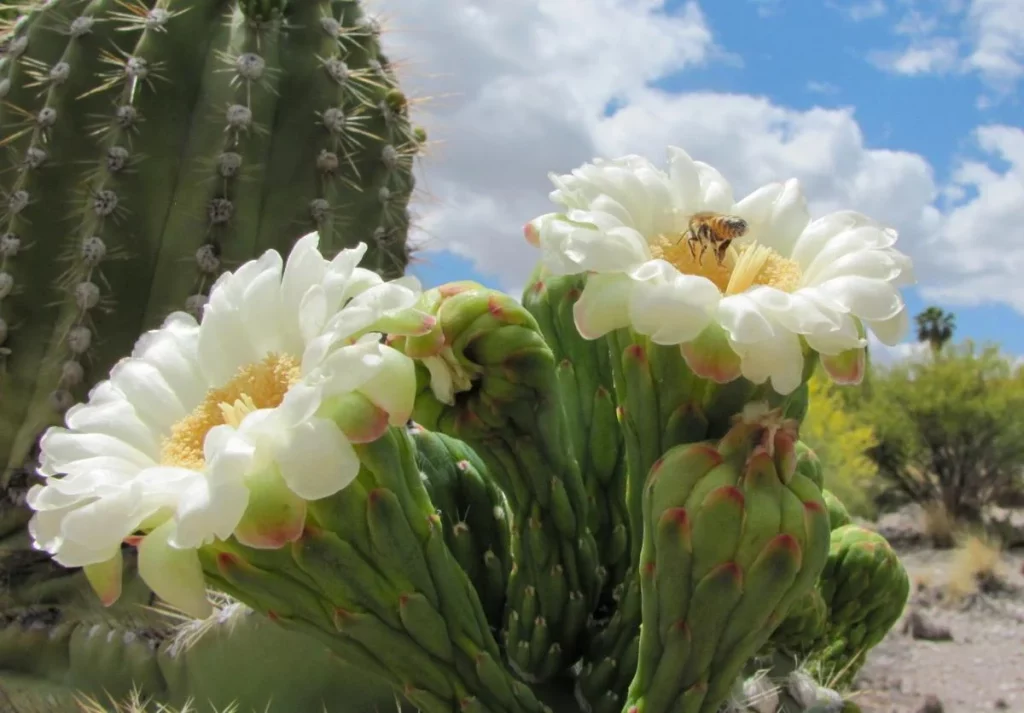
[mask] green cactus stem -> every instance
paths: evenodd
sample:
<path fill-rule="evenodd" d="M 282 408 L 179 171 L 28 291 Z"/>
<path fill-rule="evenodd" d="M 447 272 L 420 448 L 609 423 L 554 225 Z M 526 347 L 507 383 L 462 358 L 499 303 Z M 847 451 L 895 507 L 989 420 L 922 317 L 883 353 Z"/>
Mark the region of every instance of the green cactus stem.
<path fill-rule="evenodd" d="M 379 27 L 354 0 L 263 1 L 209 0 L 50 0 L 19 5 L 21 16 L 0 26 L 0 299 L 0 459 L 5 483 L 24 462 L 37 436 L 129 352 L 138 335 L 175 310 L 199 311 L 219 273 L 273 247 L 285 255 L 296 238 L 315 229 L 328 256 L 362 241 L 370 247 L 363 263 L 393 277 L 407 264 L 408 201 L 414 186 L 411 166 L 424 137 L 407 122 L 409 101 L 398 89 L 392 67 L 379 45 Z"/>
<path fill-rule="evenodd" d="M 849 513 L 844 505 L 835 494 L 828 490 L 823 490 L 825 501 L 828 508 L 830 517 L 831 529 L 835 530 L 850 524 L 852 521 Z"/>
<path fill-rule="evenodd" d="M 448 284 L 425 293 L 419 307 L 437 316 L 436 330 L 422 337 L 395 340 L 393 345 L 418 361 L 419 389 L 413 416 L 423 426 L 465 441 L 479 454 L 508 499 L 513 515 L 512 550 L 513 567 L 509 577 L 503 641 L 510 664 L 522 677 L 533 682 L 549 680 L 565 672 L 578 658 L 578 644 L 589 615 L 594 611 L 605 576 L 589 526 L 587 495 L 573 454 L 565 411 L 562 407 L 554 355 L 540 333 L 536 320 L 511 297 L 470 282 Z M 452 393 L 439 396 L 431 385 L 431 377 L 452 386 Z"/>
<path fill-rule="evenodd" d="M 357 479 L 334 496 L 309 502 L 304 534 L 292 546 L 270 551 L 244 547 L 233 540 L 216 542 L 199 550 L 207 580 L 214 586 L 286 627 L 315 637 L 347 663 L 384 680 L 422 713 L 439 713 L 460 710 L 488 713 L 539 713 L 547 709 L 501 665 L 501 654 L 472 584 L 445 543 L 443 525 L 421 479 L 413 440 L 405 428 L 394 428 L 372 443 L 355 446 L 363 466 Z"/>
<path fill-rule="evenodd" d="M 609 618 L 597 622 L 584 654 L 578 690 L 594 707 L 596 713 L 609 713 L 619 710 L 623 696 L 632 678 L 632 671 L 619 665 L 635 649 L 642 616 L 639 572 L 640 552 L 643 535 L 642 494 L 645 480 L 653 465 L 670 449 L 679 445 L 721 438 L 730 428 L 734 417 L 750 402 L 761 401 L 784 410 L 785 417 L 801 420 L 806 410 L 806 383 L 814 369 L 806 369 L 803 386 L 787 396 L 780 396 L 767 384 L 757 386 L 742 377 L 721 385 L 695 376 L 677 347 L 660 346 L 631 330 L 620 330 L 604 338 L 611 350 L 616 392 L 627 459 L 626 503 L 629 520 L 630 565 L 615 599 L 618 606 Z M 592 679 L 592 673 L 613 666 L 616 673 L 610 678 L 604 675 Z"/>
<path fill-rule="evenodd" d="M 636 669 L 624 710 L 629 713 L 714 712 L 728 698 L 737 677 L 782 620 L 793 602 L 813 587 L 828 557 L 828 519 L 819 486 L 796 470 L 795 422 L 780 421 L 780 411 L 761 417 L 744 417 L 716 444 L 709 442 L 672 448 L 653 467 L 643 492 L 644 534 L 640 567 L 643 620 Z"/>
<path fill-rule="evenodd" d="M 848 685 L 863 666 L 868 652 L 881 641 L 902 615 L 910 594 L 910 578 L 900 559 L 886 539 L 877 533 L 854 525 L 844 525 L 832 531 L 829 555 L 818 586 L 828 611 L 824 634 L 809 651 L 797 651 L 810 657 L 812 669 L 818 671 L 818 676 L 838 685 Z"/>
<path fill-rule="evenodd" d="M 84 615 L 81 611 L 49 607 L 36 607 L 6 614 L 0 627 L 0 685 L 14 711 L 46 710 L 61 713 L 82 710 L 76 703 L 87 697 L 103 702 L 126 699 L 134 692 L 155 704 L 182 707 L 190 702 L 201 711 L 228 710 L 233 704 L 238 711 L 348 713 L 362 713 L 373 710 L 414 710 L 410 707 L 397 709 L 396 696 L 390 686 L 342 662 L 326 647 L 302 634 L 291 632 L 239 604 L 228 605 L 208 621 L 175 622 L 173 617 L 145 613 L 140 602 L 133 610 L 121 609 L 116 619 L 111 613 Z"/>
<path fill-rule="evenodd" d="M 452 438 L 428 431 L 415 424 L 409 429 L 417 449 L 417 462 L 424 476 L 424 485 L 441 518 L 445 541 L 459 565 L 473 583 L 493 631 L 499 631 L 504 610 L 508 573 L 511 567 L 510 525 L 511 514 L 503 494 L 491 478 L 484 464 L 476 454 L 464 444 Z"/>
<path fill-rule="evenodd" d="M 523 295 L 522 304 L 535 318 L 556 359 L 560 395 L 570 430 L 570 438 L 588 496 L 590 528 L 596 540 L 601 563 L 608 573 L 599 611 L 610 606 L 622 582 L 629 564 L 629 534 L 625 500 L 626 476 L 622 436 L 618 421 L 609 351 L 604 341 L 582 339 L 574 323 L 573 308 L 586 284 L 586 275 L 554 277 L 538 265 Z"/>

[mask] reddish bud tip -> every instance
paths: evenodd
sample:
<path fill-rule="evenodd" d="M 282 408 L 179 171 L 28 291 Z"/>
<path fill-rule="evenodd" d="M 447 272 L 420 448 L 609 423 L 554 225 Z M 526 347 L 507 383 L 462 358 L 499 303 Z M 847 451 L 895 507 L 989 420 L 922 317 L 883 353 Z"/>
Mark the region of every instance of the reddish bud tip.
<path fill-rule="evenodd" d="M 565 299 L 571 302 L 577 302 L 581 295 L 581 291 L 577 288 L 571 288 L 566 294 Z"/>
<path fill-rule="evenodd" d="M 645 349 L 640 345 L 633 344 L 626 348 L 625 352 L 627 357 L 634 359 L 640 362 L 646 362 L 647 358 Z"/>
<path fill-rule="evenodd" d="M 735 501 L 741 508 L 745 503 L 745 498 L 742 492 L 735 486 L 724 486 L 715 491 L 718 493 L 718 497 Z"/>
<path fill-rule="evenodd" d="M 222 571 L 236 567 L 239 565 L 239 558 L 234 554 L 226 552 L 222 552 L 217 555 L 216 559 L 218 568 Z"/>
<path fill-rule="evenodd" d="M 123 542 L 128 545 L 132 547 L 138 547 L 141 542 L 142 542 L 143 538 L 142 536 L 135 535 L 131 535 L 124 538 Z"/>
<path fill-rule="evenodd" d="M 654 562 L 647 562 L 642 565 L 641 569 L 642 575 L 649 577 L 653 577 L 656 572 L 656 566 Z"/>
<path fill-rule="evenodd" d="M 665 510 L 662 516 L 662 520 L 667 521 L 672 521 L 681 528 L 688 528 L 690 520 L 686 509 L 682 507 L 676 507 Z"/>
<path fill-rule="evenodd" d="M 803 505 L 806 511 L 809 511 L 815 513 L 821 513 L 825 512 L 825 508 L 821 503 L 814 501 L 805 501 Z"/>
<path fill-rule="evenodd" d="M 267 613 L 267 617 L 272 621 L 279 621 L 280 617 L 279 616 L 276 612 L 272 610 L 268 610 Z"/>
<path fill-rule="evenodd" d="M 399 603 L 400 607 L 404 607 L 408 604 L 409 595 L 404 593 L 399 596 Z"/>
<path fill-rule="evenodd" d="M 664 457 L 660 457 L 653 463 L 650 469 L 649 473 L 652 474 L 657 472 L 663 467 L 664 463 Z"/>
<path fill-rule="evenodd" d="M 538 281 L 533 284 L 531 288 L 534 292 L 539 294 L 541 292 L 545 289 L 545 283 L 542 281 Z"/>
<path fill-rule="evenodd" d="M 504 317 L 506 312 L 505 308 L 500 303 L 496 297 L 492 295 L 488 300 L 488 310 L 492 316 L 500 319 Z"/>
<path fill-rule="evenodd" d="M 423 317 L 422 322 L 423 327 L 428 331 L 432 329 L 436 326 L 438 321 L 437 318 L 431 315 L 427 315 Z"/>
<path fill-rule="evenodd" d="M 468 461 L 463 459 L 457 462 L 456 466 L 459 470 L 464 472 L 469 470 L 470 465 Z"/>
<path fill-rule="evenodd" d="M 711 445 L 707 444 L 695 444 L 688 449 L 693 453 L 700 453 L 710 460 L 713 465 L 720 465 L 725 459 L 718 449 Z"/>
<path fill-rule="evenodd" d="M 689 636 L 690 632 L 688 625 L 685 619 L 679 619 L 672 624 L 671 628 L 674 633 L 681 634 L 685 636 Z"/>
<path fill-rule="evenodd" d="M 788 550 L 795 554 L 799 554 L 802 550 L 800 544 L 794 536 L 784 533 L 776 536 L 771 542 L 771 546 L 777 549 L 783 549 Z"/>
<path fill-rule="evenodd" d="M 368 499 L 370 503 L 375 505 L 379 503 L 384 494 L 385 490 L 384 488 L 375 488 L 368 493 Z"/>
<path fill-rule="evenodd" d="M 531 221 L 525 224 L 523 228 L 524 239 L 530 244 L 534 246 L 539 246 L 539 231 L 533 222 Z"/>

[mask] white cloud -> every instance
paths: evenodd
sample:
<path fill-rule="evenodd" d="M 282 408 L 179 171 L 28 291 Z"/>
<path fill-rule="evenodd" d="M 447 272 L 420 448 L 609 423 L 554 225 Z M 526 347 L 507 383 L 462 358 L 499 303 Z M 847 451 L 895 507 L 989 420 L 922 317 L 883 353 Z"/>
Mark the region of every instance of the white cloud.
<path fill-rule="evenodd" d="M 794 110 L 762 97 L 705 92 L 674 95 L 650 87 L 652 79 L 706 62 L 719 51 L 698 8 L 693 3 L 668 16 L 654 0 L 589 0 L 590 10 L 549 0 L 482 6 L 471 0 L 452 0 L 443 14 L 425 0 L 388 0 L 387 13 L 401 22 L 385 42 L 391 54 L 414 59 L 402 78 L 404 88 L 443 96 L 417 111 L 433 139 L 442 140 L 423 164 L 418 183 L 428 196 L 418 201 L 419 225 L 428 250 L 448 250 L 470 259 L 479 271 L 496 276 L 504 288 L 516 292 L 526 281 L 539 255 L 522 239 L 522 224 L 550 209 L 548 171 L 566 172 L 596 156 L 611 157 L 634 151 L 662 163 L 668 143 L 678 145 L 722 169 L 741 195 L 767 182 L 795 177 L 801 180 L 815 215 L 847 207 L 860 210 L 899 229 L 902 248 L 914 258 L 925 294 L 948 304 L 1002 301 L 1024 310 L 1024 210 L 1024 131 L 1010 127 L 988 127 L 977 132 L 977 146 L 984 160 L 963 160 L 949 185 L 937 185 L 930 163 L 915 153 L 868 147 L 852 108 Z M 613 101 L 621 107 L 609 117 L 604 110 Z"/>
<path fill-rule="evenodd" d="M 876 51 L 869 53 L 869 61 L 878 67 L 894 73 L 912 76 L 926 74 L 946 74 L 960 65 L 958 40 L 948 38 L 932 38 L 917 43 L 901 51 Z"/>
<path fill-rule="evenodd" d="M 858 2 L 828 2 L 829 7 L 839 10 L 848 18 L 856 22 L 877 18 L 886 14 L 888 10 L 885 0 L 861 0 Z"/>
<path fill-rule="evenodd" d="M 840 90 L 838 86 L 830 82 L 812 80 L 807 82 L 806 89 L 810 92 L 818 94 L 829 95 L 838 94 Z"/>
<path fill-rule="evenodd" d="M 1020 278 L 1024 271 L 1024 129 L 1000 125 L 980 127 L 975 134 L 977 146 L 983 152 L 985 160 L 964 159 L 959 162 L 952 179 L 953 195 L 957 198 L 945 216 L 942 227 L 933 240 L 930 252 L 934 255 L 937 269 L 948 277 L 943 282 L 925 286 L 923 291 L 928 297 L 966 304 L 979 304 L 992 301 L 1004 302 L 1024 313 L 1024 286 Z"/>
<path fill-rule="evenodd" d="M 969 66 L 983 75 L 988 81 L 1004 91 L 1009 91 L 1024 74 L 1024 0 L 973 0 L 968 15 L 969 26 L 974 39 L 974 50 L 966 60 Z"/>
<path fill-rule="evenodd" d="M 473 259 L 480 270 L 500 274 L 509 285 L 523 282 L 535 258 L 523 241 L 520 228 L 526 220 L 549 209 L 547 171 L 565 171 L 594 156 L 593 130 L 611 101 L 625 101 L 650 82 L 669 73 L 706 62 L 716 51 L 699 5 L 690 1 L 672 13 L 665 11 L 662 0 L 581 0 L 577 2 L 522 1 L 486 4 L 470 0 L 448 0 L 442 12 L 429 0 L 388 0 L 378 5 L 390 21 L 383 41 L 389 53 L 409 60 L 410 67 L 401 74 L 403 87 L 415 94 L 439 94 L 438 99 L 418 107 L 416 119 L 424 125 L 430 138 L 441 142 L 424 161 L 419 184 L 429 198 L 418 209 L 425 249 L 443 248 Z"/>
<path fill-rule="evenodd" d="M 927 12 L 912 6 L 893 27 L 893 34 L 910 37 L 910 44 L 903 49 L 875 51 L 868 53 L 869 61 L 886 70 L 905 75 L 942 74 L 954 71 L 977 74 L 990 90 L 1001 96 L 1009 94 L 1024 75 L 1024 0 L 970 0 L 969 4 L 964 2 L 932 2 Z"/>
<path fill-rule="evenodd" d="M 755 5 L 758 15 L 762 17 L 769 17 L 778 13 L 781 9 L 784 0 L 750 0 L 748 1 Z"/>

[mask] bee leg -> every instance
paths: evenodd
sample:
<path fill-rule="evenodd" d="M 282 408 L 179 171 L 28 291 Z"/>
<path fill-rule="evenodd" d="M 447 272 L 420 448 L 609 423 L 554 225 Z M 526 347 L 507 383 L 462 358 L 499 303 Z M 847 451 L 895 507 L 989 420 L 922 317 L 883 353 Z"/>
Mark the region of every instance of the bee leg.
<path fill-rule="evenodd" d="M 722 265 L 726 256 L 727 251 L 732 241 L 731 239 L 723 241 L 719 244 L 717 248 L 716 253 L 717 260 L 719 265 Z"/>
<path fill-rule="evenodd" d="M 687 242 L 689 248 L 692 256 L 695 259 L 697 259 L 697 254 L 696 245 L 701 243 L 700 239 L 693 234 L 694 233 L 688 231 L 685 235 L 689 235 Z"/>

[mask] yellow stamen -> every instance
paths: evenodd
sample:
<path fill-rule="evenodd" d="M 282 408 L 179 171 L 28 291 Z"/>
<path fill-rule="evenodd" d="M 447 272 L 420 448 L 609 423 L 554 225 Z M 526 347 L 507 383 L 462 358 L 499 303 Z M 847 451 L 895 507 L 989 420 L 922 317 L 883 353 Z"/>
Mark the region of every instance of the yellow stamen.
<path fill-rule="evenodd" d="M 707 249 L 702 256 L 699 247 L 695 258 L 686 240 L 676 236 L 659 236 L 657 242 L 651 245 L 652 256 L 657 259 L 663 259 L 677 268 L 681 273 L 702 276 L 714 284 L 726 295 L 738 294 L 756 285 L 767 285 L 786 292 L 791 292 L 798 288 L 802 275 L 800 268 L 794 261 L 784 257 L 769 247 L 755 243 L 730 245 L 720 265 L 713 249 Z"/>
<path fill-rule="evenodd" d="M 259 362 L 241 367 L 225 386 L 210 390 L 202 402 L 187 416 L 173 426 L 170 435 L 162 444 L 161 462 L 166 465 L 197 469 L 204 467 L 204 443 L 206 435 L 213 427 L 224 424 L 237 427 L 247 414 L 259 409 L 279 406 L 290 387 L 300 379 L 301 369 L 298 360 L 291 356 L 271 354 Z"/>

